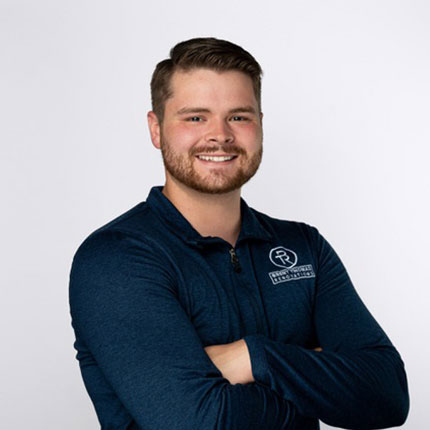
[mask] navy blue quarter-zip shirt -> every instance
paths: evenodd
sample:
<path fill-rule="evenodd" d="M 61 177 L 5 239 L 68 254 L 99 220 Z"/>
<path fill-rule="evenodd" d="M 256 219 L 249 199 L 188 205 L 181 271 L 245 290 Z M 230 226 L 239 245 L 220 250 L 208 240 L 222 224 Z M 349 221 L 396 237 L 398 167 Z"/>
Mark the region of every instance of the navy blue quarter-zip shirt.
<path fill-rule="evenodd" d="M 389 339 L 361 301 L 336 253 L 315 228 L 302 223 L 273 219 L 250 208 L 241 199 L 241 232 L 234 248 L 221 238 L 201 236 L 162 193 L 162 187 L 153 187 L 147 199 L 89 236 L 79 248 L 73 262 L 70 281 L 70 307 L 76 338 L 75 347 L 85 385 L 104 430 L 273 429 L 313 430 L 319 428 L 319 419 L 334 426 L 352 429 L 375 429 L 401 425 L 406 418 L 409 406 L 407 382 L 402 360 Z M 204 350 L 204 346 L 229 343 L 245 338 L 250 355 L 254 383 L 231 385 L 217 369 Z M 322 346 L 323 352 L 313 351 L 316 346 Z"/>

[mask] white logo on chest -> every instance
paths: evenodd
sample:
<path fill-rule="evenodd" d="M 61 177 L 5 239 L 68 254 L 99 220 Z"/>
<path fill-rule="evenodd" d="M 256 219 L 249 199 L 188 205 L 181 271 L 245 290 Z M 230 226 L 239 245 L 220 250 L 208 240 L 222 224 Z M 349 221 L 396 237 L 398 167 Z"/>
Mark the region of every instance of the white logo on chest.
<path fill-rule="evenodd" d="M 310 264 L 300 266 L 296 266 L 299 258 L 295 252 L 282 246 L 279 246 L 272 249 L 269 254 L 270 261 L 276 266 L 282 268 L 282 270 L 267 273 L 274 285 L 285 282 L 306 278 L 314 278 L 315 274 L 312 265 Z"/>
<path fill-rule="evenodd" d="M 294 267 L 297 263 L 298 257 L 297 259 L 297 254 L 293 251 L 286 248 L 282 246 L 277 246 L 279 247 L 274 248 L 270 251 L 269 258 L 273 264 L 279 267 L 285 268 L 289 268 Z"/>

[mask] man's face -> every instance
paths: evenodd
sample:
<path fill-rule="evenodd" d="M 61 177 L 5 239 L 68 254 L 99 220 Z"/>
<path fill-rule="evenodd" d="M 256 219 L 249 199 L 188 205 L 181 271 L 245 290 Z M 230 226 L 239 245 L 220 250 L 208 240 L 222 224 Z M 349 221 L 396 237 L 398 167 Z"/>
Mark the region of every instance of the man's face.
<path fill-rule="evenodd" d="M 256 173 L 262 157 L 262 133 L 261 118 L 254 92 L 251 78 L 241 72 L 235 71 L 218 72 L 202 68 L 184 72 L 174 72 L 171 82 L 172 97 L 166 102 L 163 122 L 161 126 L 159 142 L 166 170 L 167 182 L 172 177 L 187 187 L 201 192 L 215 194 L 225 193 L 238 189 Z"/>

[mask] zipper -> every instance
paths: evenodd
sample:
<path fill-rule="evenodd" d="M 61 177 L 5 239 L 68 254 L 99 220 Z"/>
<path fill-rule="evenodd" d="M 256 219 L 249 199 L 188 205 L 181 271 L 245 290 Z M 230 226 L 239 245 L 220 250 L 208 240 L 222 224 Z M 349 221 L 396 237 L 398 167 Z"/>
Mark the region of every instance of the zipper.
<path fill-rule="evenodd" d="M 237 256 L 234 248 L 231 248 L 229 251 L 231 258 L 231 262 L 233 266 L 233 268 L 236 273 L 240 273 L 242 269 L 241 268 L 238 257 Z"/>

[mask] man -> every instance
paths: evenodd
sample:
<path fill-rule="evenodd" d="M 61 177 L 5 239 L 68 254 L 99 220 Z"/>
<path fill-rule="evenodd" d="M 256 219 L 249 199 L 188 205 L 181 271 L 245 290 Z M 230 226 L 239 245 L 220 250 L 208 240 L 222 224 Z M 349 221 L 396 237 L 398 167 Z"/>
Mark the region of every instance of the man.
<path fill-rule="evenodd" d="M 277 220 L 251 209 L 240 197 L 241 187 L 256 173 L 262 157 L 261 68 L 249 53 L 229 42 L 207 37 L 182 42 L 172 49 L 171 58 L 158 63 L 151 82 L 153 110 L 147 116 L 153 145 L 161 150 L 166 173 L 165 187 L 153 187 L 147 199 L 88 237 L 76 254 L 71 272 L 70 295 L 72 322 L 76 335 L 75 346 L 83 378 L 103 429 L 280 429 L 311 430 L 319 428 L 319 420 L 340 428 L 369 429 L 399 426 L 405 421 L 409 406 L 406 376 L 401 358 L 386 335 L 362 303 L 336 253 L 314 227 L 301 223 Z"/>

